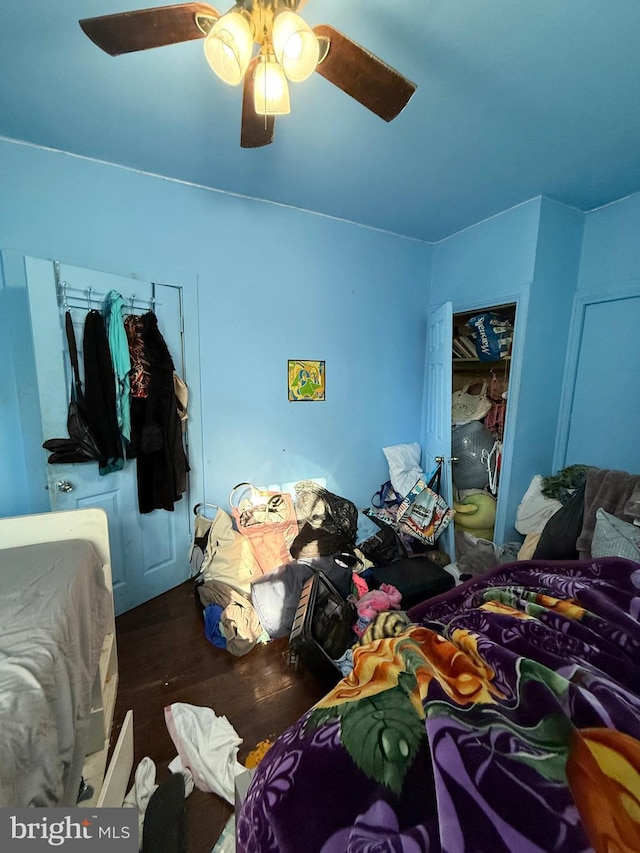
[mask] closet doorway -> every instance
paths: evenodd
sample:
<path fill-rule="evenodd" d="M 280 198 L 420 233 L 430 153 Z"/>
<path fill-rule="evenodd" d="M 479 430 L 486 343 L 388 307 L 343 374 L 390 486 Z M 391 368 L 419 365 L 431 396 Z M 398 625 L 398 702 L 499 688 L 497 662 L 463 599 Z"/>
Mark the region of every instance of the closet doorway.
<path fill-rule="evenodd" d="M 454 523 L 456 538 L 466 532 L 473 537 L 502 544 L 503 533 L 495 533 L 497 511 L 501 494 L 500 476 L 507 411 L 512 352 L 516 314 L 516 303 L 507 303 L 455 313 L 453 317 L 452 340 L 452 396 L 462 395 L 462 400 L 474 401 L 468 417 L 458 411 L 452 411 L 452 481 L 456 512 Z"/>
<path fill-rule="evenodd" d="M 188 551 L 190 536 L 189 491 L 176 503 L 173 512 L 158 509 L 143 515 L 138 510 L 136 460 L 126 460 L 123 470 L 100 476 L 96 462 L 51 465 L 46 463 L 47 455 L 43 449 L 43 461 L 51 510 L 61 510 L 96 506 L 105 509 L 108 517 L 116 614 L 122 613 L 183 582 L 189 577 Z M 158 319 L 158 326 L 172 356 L 177 374 L 189 384 L 189 378 L 185 376 L 181 287 L 149 282 L 27 257 L 25 263 L 32 327 L 43 440 L 67 435 L 66 419 L 71 379 L 67 342 L 64 330 L 64 306 L 69 307 L 74 324 L 80 359 L 84 321 L 89 309 L 100 310 L 105 296 L 112 289 L 121 294 L 131 313 L 141 314 L 153 309 Z M 80 373 L 83 378 L 83 366 L 80 360 Z"/>
<path fill-rule="evenodd" d="M 469 381 L 486 380 L 488 389 L 493 385 L 500 385 L 500 394 L 504 391 L 513 372 L 511 357 L 493 362 L 482 360 L 471 349 L 464 354 L 457 350 L 458 338 L 471 334 L 466 324 L 473 316 L 487 312 L 504 313 L 513 327 L 515 323 L 517 301 L 513 300 L 493 306 L 454 311 L 452 302 L 447 302 L 430 311 L 427 320 L 427 332 L 422 427 L 422 469 L 429 473 L 440 458 L 443 462 L 441 487 L 443 495 L 450 505 L 459 498 L 460 480 L 456 470 L 460 460 L 454 440 L 452 418 L 452 394 Z M 500 498 L 496 503 L 493 541 L 503 543 L 506 524 L 506 510 L 510 484 L 513 429 L 505 430 L 505 441 L 500 464 L 499 490 Z M 455 521 L 444 532 L 438 541 L 439 547 L 451 557 L 455 555 Z M 535 461 L 528 463 L 529 457 L 534 461 L 536 450 L 531 442 L 520 452 L 527 469 L 536 470 Z M 514 405 L 509 405 L 509 420 L 514 421 Z M 500 426 L 501 439 L 506 413 L 506 404 Z M 475 492 L 473 485 L 465 482 L 464 486 Z M 483 458 L 478 450 L 478 459 Z"/>

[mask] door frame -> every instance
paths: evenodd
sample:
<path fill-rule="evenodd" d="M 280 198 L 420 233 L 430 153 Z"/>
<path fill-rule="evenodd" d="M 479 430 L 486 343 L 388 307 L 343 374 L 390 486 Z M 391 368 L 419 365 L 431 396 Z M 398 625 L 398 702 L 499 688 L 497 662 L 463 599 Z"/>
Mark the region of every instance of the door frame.
<path fill-rule="evenodd" d="M 507 519 L 508 505 L 508 496 L 511 486 L 511 472 L 514 448 L 521 377 L 529 301 L 529 289 L 501 294 L 493 299 L 489 297 L 459 302 L 452 300 L 452 315 L 485 310 L 505 304 L 515 304 L 515 321 L 509 380 L 508 400 L 505 423 L 500 476 L 501 491 L 499 487 L 494 528 L 494 542 L 500 543 L 504 541 L 506 528 L 510 526 Z M 431 305 L 429 311 L 435 310 L 440 306 Z M 452 387 L 447 391 L 451 395 Z"/>
<path fill-rule="evenodd" d="M 47 486 L 46 470 L 42 466 L 42 436 L 40 403 L 37 382 L 25 261 L 26 253 L 11 249 L 1 249 L 0 254 L 4 292 L 10 312 L 8 328 L 9 346 L 13 354 L 13 364 L 17 394 L 17 416 L 20 436 L 16 440 L 16 452 L 21 452 L 21 472 L 24 479 L 22 490 L 24 497 L 9 514 L 16 515 L 43 513 L 50 510 Z"/>
<path fill-rule="evenodd" d="M 451 387 L 452 365 L 450 355 L 451 349 L 449 340 L 444 341 L 442 346 L 432 347 L 432 331 L 436 328 L 438 313 L 448 339 L 452 337 L 452 319 L 453 313 L 451 301 L 448 300 L 436 306 L 431 306 L 427 319 L 426 327 L 421 427 L 422 468 L 426 478 L 435 465 L 435 459 L 440 455 L 444 460 L 441 469 L 441 493 L 451 507 L 453 493 L 451 467 L 450 389 L 442 386 L 446 381 Z M 443 532 L 438 541 L 453 561 L 455 558 L 453 524 L 449 524 Z M 440 354 L 444 345 L 446 349 L 446 365 L 444 355 L 442 356 L 443 368 L 439 382 L 434 371 L 430 354 L 435 350 Z M 435 420 L 430 427 L 430 412 L 434 413 Z M 439 354 L 434 361 L 436 365 L 440 363 Z M 447 423 L 442 423 L 442 417 L 447 419 Z"/>
<path fill-rule="evenodd" d="M 632 284 L 627 281 L 604 291 L 600 288 L 576 293 L 574 297 L 572 312 L 569 328 L 567 349 L 557 425 L 556 438 L 553 460 L 553 470 L 557 471 L 565 468 L 569 441 L 572 412 L 578 372 L 583 333 L 587 310 L 590 306 L 637 297 L 639 292 L 639 285 L 637 279 Z"/>
<path fill-rule="evenodd" d="M 181 295 L 183 320 L 182 340 L 184 371 L 189 393 L 187 431 L 190 471 L 188 477 L 188 489 L 183 499 L 195 504 L 204 500 L 204 456 L 201 397 L 198 292 L 199 282 L 196 274 L 174 276 L 174 281 L 166 281 L 165 275 L 157 276 L 139 268 L 125 268 L 93 263 L 90 259 L 82 258 L 39 256 L 31 253 L 14 250 L 2 250 L 3 259 L 7 256 L 15 271 L 16 263 L 20 257 L 20 276 L 26 293 L 27 285 L 26 258 L 33 258 L 54 263 L 92 270 L 101 273 L 148 282 L 178 289 Z M 38 476 L 46 496 L 46 470 L 44 466 Z M 193 515 L 190 505 L 188 514 L 189 530 L 193 532 Z M 31 335 L 31 321 L 29 317 L 29 335 Z"/>

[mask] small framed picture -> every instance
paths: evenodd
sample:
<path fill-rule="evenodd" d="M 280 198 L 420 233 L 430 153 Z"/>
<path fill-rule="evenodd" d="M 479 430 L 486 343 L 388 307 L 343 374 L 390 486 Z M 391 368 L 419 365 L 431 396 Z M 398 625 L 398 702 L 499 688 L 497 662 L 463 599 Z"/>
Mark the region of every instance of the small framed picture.
<path fill-rule="evenodd" d="M 325 401 L 325 360 L 298 360 L 288 359 L 288 401 Z"/>

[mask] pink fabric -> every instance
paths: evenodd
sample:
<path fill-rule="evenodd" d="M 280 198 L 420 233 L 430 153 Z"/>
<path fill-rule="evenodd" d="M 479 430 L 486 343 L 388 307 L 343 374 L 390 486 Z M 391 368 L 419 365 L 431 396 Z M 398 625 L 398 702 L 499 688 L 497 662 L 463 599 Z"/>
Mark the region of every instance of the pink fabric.
<path fill-rule="evenodd" d="M 355 587 L 358 594 L 358 598 L 360 598 L 366 594 L 369 590 L 368 586 L 365 580 L 358 573 L 354 572 L 352 575 L 352 582 Z"/>
<path fill-rule="evenodd" d="M 402 598 L 401 594 L 395 586 L 388 584 L 382 584 L 380 588 L 376 590 L 371 590 L 364 595 L 356 602 L 356 606 L 359 616 L 370 619 L 372 619 L 377 613 L 394 609 L 399 609 Z"/>
<path fill-rule="evenodd" d="M 502 440 L 504 429 L 506 410 L 506 403 L 502 401 L 500 402 L 493 402 L 490 410 L 484 418 L 484 426 L 488 429 L 500 440 Z"/>

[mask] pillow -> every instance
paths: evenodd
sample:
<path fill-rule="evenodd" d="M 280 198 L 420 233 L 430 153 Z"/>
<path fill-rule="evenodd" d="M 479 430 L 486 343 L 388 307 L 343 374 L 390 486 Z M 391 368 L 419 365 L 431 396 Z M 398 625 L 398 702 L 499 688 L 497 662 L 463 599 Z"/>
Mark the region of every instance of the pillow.
<path fill-rule="evenodd" d="M 608 513 L 601 507 L 596 512 L 596 521 L 591 550 L 592 557 L 602 557 L 611 556 L 627 558 L 640 562 L 640 527 L 634 524 L 626 522 Z"/>

